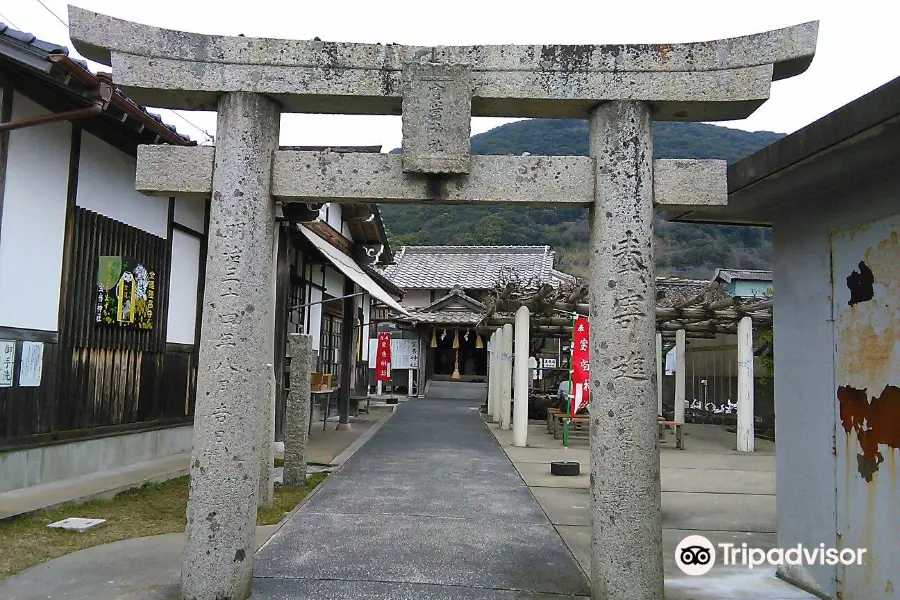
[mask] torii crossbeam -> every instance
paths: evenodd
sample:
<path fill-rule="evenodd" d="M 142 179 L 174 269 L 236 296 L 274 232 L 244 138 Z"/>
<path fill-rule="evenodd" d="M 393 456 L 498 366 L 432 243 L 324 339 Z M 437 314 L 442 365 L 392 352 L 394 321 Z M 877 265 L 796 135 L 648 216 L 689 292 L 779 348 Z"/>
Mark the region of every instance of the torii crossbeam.
<path fill-rule="evenodd" d="M 186 600 L 245 599 L 250 593 L 257 485 L 267 402 L 246 402 L 269 395 L 272 249 L 275 201 L 406 202 L 577 205 L 590 207 L 590 317 L 596 325 L 591 341 L 591 430 L 592 598 L 599 600 L 662 600 L 664 590 L 655 373 L 655 289 L 652 226 L 654 208 L 725 204 L 725 169 L 723 161 L 653 161 L 651 120 L 711 121 L 746 118 L 768 98 L 772 81 L 801 74 L 813 59 L 819 23 L 815 22 L 745 37 L 689 44 L 417 47 L 198 35 L 136 24 L 69 6 L 70 37 L 85 57 L 112 66 L 114 82 L 140 103 L 168 108 L 218 110 L 216 148 L 141 147 L 136 187 L 153 195 L 212 195 L 189 502 L 181 592 Z M 281 151 L 278 146 L 280 112 L 402 115 L 404 153 L 397 156 Z M 590 119 L 590 157 L 472 157 L 469 138 L 471 116 L 583 118 Z"/>

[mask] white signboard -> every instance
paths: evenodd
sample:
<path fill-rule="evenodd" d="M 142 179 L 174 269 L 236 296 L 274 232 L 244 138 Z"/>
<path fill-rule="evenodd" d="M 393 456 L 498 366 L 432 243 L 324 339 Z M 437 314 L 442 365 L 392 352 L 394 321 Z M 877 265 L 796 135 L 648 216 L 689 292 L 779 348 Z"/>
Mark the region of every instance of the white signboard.
<path fill-rule="evenodd" d="M 40 386 L 42 374 L 42 363 L 44 344 L 41 342 L 26 342 L 23 342 L 20 371 L 18 384 L 22 387 L 36 387 Z"/>
<path fill-rule="evenodd" d="M 397 370 L 418 369 L 419 365 L 419 339 L 391 339 L 391 370 Z M 376 365 L 377 353 L 377 339 L 369 339 L 369 367 L 374 369 Z"/>
<path fill-rule="evenodd" d="M 13 382 L 13 378 L 15 359 L 15 351 L 16 341 L 0 340 L 0 387 L 11 387 Z"/>
<path fill-rule="evenodd" d="M 555 358 L 544 358 L 543 361 L 543 368 L 556 368 L 557 364 L 557 359 Z"/>

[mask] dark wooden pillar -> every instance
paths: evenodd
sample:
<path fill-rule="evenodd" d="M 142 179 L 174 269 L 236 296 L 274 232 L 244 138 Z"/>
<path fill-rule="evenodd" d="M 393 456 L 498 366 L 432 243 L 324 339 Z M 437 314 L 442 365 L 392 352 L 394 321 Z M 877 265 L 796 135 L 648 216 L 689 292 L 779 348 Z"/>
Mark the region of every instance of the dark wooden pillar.
<path fill-rule="evenodd" d="M 342 308 L 342 318 L 340 356 L 341 366 L 340 373 L 339 418 L 338 428 L 349 428 L 349 414 L 351 390 L 351 375 L 354 367 L 353 362 L 352 348 L 354 335 L 355 313 L 355 297 L 347 297 L 354 293 L 354 283 L 350 278 L 344 277 Z"/>
<path fill-rule="evenodd" d="M 291 279 L 291 269 L 290 258 L 293 254 L 293 243 L 288 229 L 280 224 L 277 230 L 278 240 L 276 270 L 275 324 L 274 343 L 274 367 L 276 379 L 276 422 L 275 437 L 276 441 L 283 441 L 284 425 L 284 418 L 286 403 L 285 382 L 286 384 L 285 370 L 287 343 L 287 327 L 290 310 L 289 306 Z"/>

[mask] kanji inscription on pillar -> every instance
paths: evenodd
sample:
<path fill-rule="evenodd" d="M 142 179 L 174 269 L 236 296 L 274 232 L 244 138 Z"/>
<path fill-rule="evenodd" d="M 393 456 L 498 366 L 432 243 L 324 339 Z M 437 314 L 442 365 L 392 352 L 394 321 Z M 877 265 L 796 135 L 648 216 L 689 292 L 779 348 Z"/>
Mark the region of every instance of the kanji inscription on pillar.
<path fill-rule="evenodd" d="M 408 63 L 403 70 L 404 88 L 402 105 L 403 159 L 403 171 L 412 173 L 449 174 L 464 174 L 469 172 L 471 153 L 470 133 L 471 124 L 472 70 L 471 65 L 458 65 L 427 63 Z"/>

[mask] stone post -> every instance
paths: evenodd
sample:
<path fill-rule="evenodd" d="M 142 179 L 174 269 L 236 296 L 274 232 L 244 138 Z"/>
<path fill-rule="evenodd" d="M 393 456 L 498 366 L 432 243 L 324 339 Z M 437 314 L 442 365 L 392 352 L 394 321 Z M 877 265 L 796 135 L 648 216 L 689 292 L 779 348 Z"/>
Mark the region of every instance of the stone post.
<path fill-rule="evenodd" d="M 500 423 L 500 405 L 502 404 L 503 384 L 503 364 L 502 360 L 503 344 L 503 329 L 502 327 L 495 330 L 494 355 L 494 373 L 492 377 L 494 381 L 493 402 L 491 417 L 492 422 L 496 423 Z"/>
<path fill-rule="evenodd" d="M 664 364 L 662 333 L 656 333 L 656 370 L 657 392 L 657 412 L 660 417 L 663 413 L 663 386 Z"/>
<path fill-rule="evenodd" d="M 496 335 L 496 331 L 491 334 L 487 342 L 488 358 L 487 412 L 488 418 L 492 420 L 494 400 L 494 393 L 496 386 L 495 343 Z"/>
<path fill-rule="evenodd" d="M 514 370 L 514 407 L 513 430 L 513 445 L 519 447 L 525 447 L 527 443 L 528 417 L 528 398 L 529 376 L 528 362 L 530 318 L 528 307 L 522 306 L 515 312 L 515 332 L 514 343 L 515 347 Z"/>
<path fill-rule="evenodd" d="M 591 407 L 590 475 L 592 524 L 591 554 L 592 599 L 597 600 L 663 600 L 663 580 L 660 471 L 655 378 L 652 371 L 655 339 L 655 291 L 653 241 L 653 188 L 651 118 L 649 105 L 640 102 L 612 101 L 600 105 L 590 115 L 590 154 L 595 162 L 595 198 L 590 217 L 590 317 L 596 333 L 590 339 Z"/>
<path fill-rule="evenodd" d="M 181 580 L 183 598 L 192 600 L 245 599 L 250 595 L 261 447 L 267 416 L 260 408 L 264 397 L 270 392 L 273 303 L 269 278 L 272 272 L 274 204 L 270 189 L 273 153 L 278 148 L 280 108 L 272 99 L 253 93 L 237 92 L 223 94 L 219 101 L 205 284 L 206 294 L 203 308 L 186 533 Z"/>
<path fill-rule="evenodd" d="M 679 423 L 684 423 L 685 415 L 686 385 L 686 332 L 682 329 L 676 330 L 676 363 L 675 386 L 674 411 L 674 420 Z"/>
<path fill-rule="evenodd" d="M 259 507 L 266 507 L 271 506 L 274 500 L 274 465 L 275 423 L 276 384 L 273 364 L 266 365 L 270 371 L 269 382 L 269 394 L 263 398 L 262 410 L 266 418 L 264 424 L 263 441 L 260 454 L 260 475 L 258 485 L 257 503 Z"/>
<path fill-rule="evenodd" d="M 308 441 L 310 412 L 311 408 L 311 376 L 312 336 L 303 334 L 289 334 L 289 342 L 288 351 L 291 358 L 290 389 L 287 399 L 284 421 L 284 471 L 283 480 L 285 485 L 297 487 L 305 486 L 307 473 Z"/>
<path fill-rule="evenodd" d="M 738 352 L 738 376 L 737 389 L 738 393 L 737 404 L 737 450 L 743 452 L 753 452 L 755 448 L 754 397 L 754 367 L 752 321 L 751 317 L 743 317 L 738 324 L 737 338 Z"/>
<path fill-rule="evenodd" d="M 513 332 L 513 327 L 510 323 L 503 326 L 503 349 L 502 366 L 501 370 L 502 374 L 502 395 L 500 405 L 500 425 L 502 430 L 511 430 L 512 375 Z"/>

